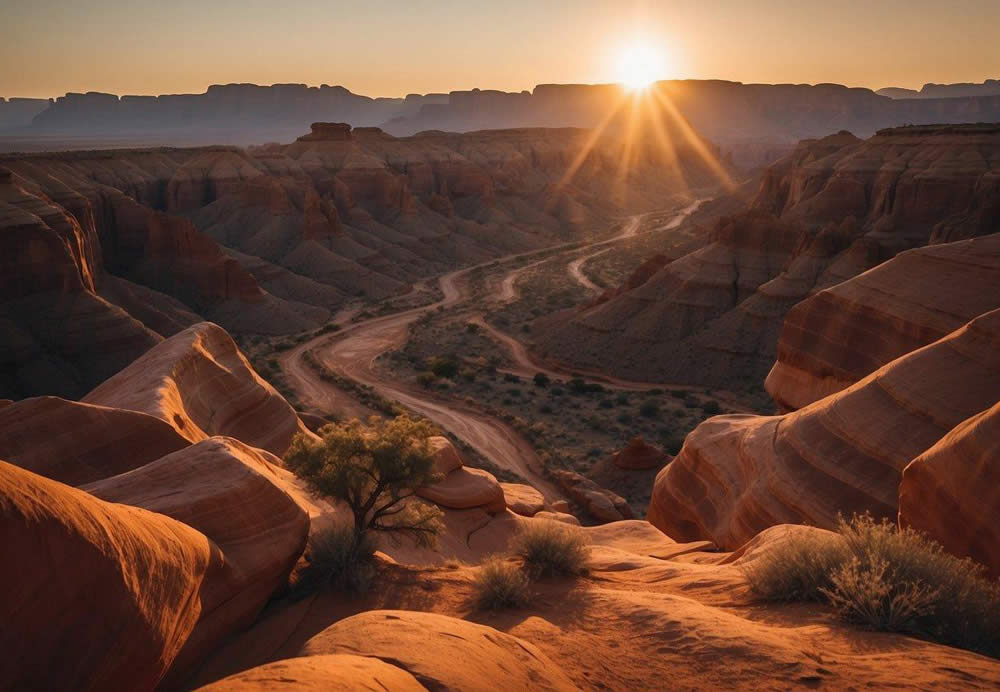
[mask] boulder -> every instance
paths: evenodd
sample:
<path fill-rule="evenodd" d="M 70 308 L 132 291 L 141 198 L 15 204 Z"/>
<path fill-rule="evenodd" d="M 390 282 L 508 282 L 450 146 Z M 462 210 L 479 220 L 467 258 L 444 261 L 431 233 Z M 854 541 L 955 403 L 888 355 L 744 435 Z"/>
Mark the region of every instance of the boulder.
<path fill-rule="evenodd" d="M 562 488 L 568 496 L 580 505 L 595 519 L 602 522 L 609 522 L 633 518 L 633 513 L 626 500 L 606 489 L 602 488 L 592 481 L 578 473 L 572 471 L 559 469 L 552 472 L 553 478 Z"/>
<path fill-rule="evenodd" d="M 506 690 L 573 690 L 577 689 L 561 670 L 533 644 L 489 627 L 438 614 L 397 610 L 367 611 L 342 620 L 310 638 L 299 653 L 309 656 L 332 654 L 350 654 L 370 656 L 387 661 L 411 674 L 426 688 L 436 690 L 475 690 L 501 683 Z"/>
<path fill-rule="evenodd" d="M 662 466 L 669 462 L 673 458 L 661 449 L 645 441 L 640 437 L 633 437 L 626 446 L 613 455 L 613 464 L 619 468 L 629 470 L 641 470 L 655 468 Z"/>
<path fill-rule="evenodd" d="M 417 495 L 440 506 L 453 509 L 467 509 L 479 507 L 490 513 L 503 512 L 507 507 L 503 489 L 492 474 L 480 469 L 462 467 L 446 475 L 443 480 L 431 486 L 418 489 Z"/>
<path fill-rule="evenodd" d="M 434 472 L 439 474 L 446 475 L 454 471 L 463 467 L 463 461 L 460 454 L 454 445 L 448 438 L 441 436 L 433 436 L 428 439 L 428 444 L 431 451 L 434 456 Z"/>
<path fill-rule="evenodd" d="M 285 585 L 291 569 L 305 548 L 310 523 L 307 511 L 296 502 L 275 457 L 230 438 L 212 437 L 131 471 L 87 485 L 81 488 L 104 501 L 134 506 L 177 520 L 206 536 L 222 563 L 204 579 L 198 592 L 198 621 L 174 664 L 173 676 L 181 676 L 226 636 L 250 624 L 273 594 Z"/>
<path fill-rule="evenodd" d="M 0 665 L 0 690 L 153 689 L 160 682 L 199 622 L 200 596 L 209 581 L 225 572 L 224 556 L 203 534 L 175 519 L 140 508 L 106 502 L 84 492 L 0 461 L 0 544 L 10 566 L 0 596 L 0 645 L 4 653 Z"/>
<path fill-rule="evenodd" d="M 517 514 L 527 517 L 532 517 L 545 508 L 545 497 L 536 489 L 529 485 L 513 483 L 500 483 L 509 509 Z"/>
<path fill-rule="evenodd" d="M 213 435 L 227 435 L 280 456 L 286 451 L 293 436 L 299 432 L 309 433 L 295 411 L 273 387 L 256 373 L 225 330 L 212 323 L 205 322 L 193 326 L 169 338 L 87 394 L 83 402 L 147 413 L 166 422 L 186 439 L 194 443 Z"/>
<path fill-rule="evenodd" d="M 969 557 L 986 566 L 993 577 L 1000 577 L 1000 527 L 996 521 L 1000 500 L 1000 402 L 963 422 L 904 468 L 899 489 L 899 524 L 917 529 L 942 544 L 949 552 L 964 557 Z"/>

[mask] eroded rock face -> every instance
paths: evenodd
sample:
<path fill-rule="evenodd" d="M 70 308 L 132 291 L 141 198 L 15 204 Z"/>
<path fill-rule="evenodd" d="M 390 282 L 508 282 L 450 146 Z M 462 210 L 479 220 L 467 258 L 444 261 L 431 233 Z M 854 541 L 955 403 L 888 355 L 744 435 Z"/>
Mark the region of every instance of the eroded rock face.
<path fill-rule="evenodd" d="M 71 401 L 54 397 L 38 397 L 15 402 L 0 409 L 0 457 L 22 468 L 71 486 L 78 486 L 132 470 L 188 446 L 191 442 L 161 419 L 139 412 Z"/>
<path fill-rule="evenodd" d="M 899 523 L 925 533 L 956 555 L 972 558 L 985 566 L 994 577 L 1000 576 L 1000 528 L 995 518 L 1000 503 L 1000 402 L 961 423 L 929 449 L 905 466 L 899 490 Z"/>
<path fill-rule="evenodd" d="M 541 492 L 529 485 L 514 483 L 501 483 L 507 506 L 511 511 L 522 516 L 533 517 L 545 508 L 545 499 Z"/>
<path fill-rule="evenodd" d="M 273 456 L 231 438 L 212 437 L 131 471 L 86 485 L 82 489 L 105 501 L 138 507 L 178 520 L 208 538 L 223 562 L 208 573 L 198 592 L 198 621 L 175 662 L 172 675 L 179 678 L 226 636 L 252 622 L 271 596 L 286 583 L 289 572 L 304 549 L 310 526 L 308 513 L 295 500 L 279 474 L 280 462 Z"/>
<path fill-rule="evenodd" d="M 0 461 L 0 537 L 5 557 L 16 569 L 5 578 L 0 610 L 5 625 L 0 631 L 4 655 L 0 667 L 0 688 L 13 689 L 153 689 L 162 678 L 195 628 L 199 618 L 199 595 L 210 577 L 224 568 L 221 554 L 203 534 L 174 519 L 142 509 L 105 502 L 87 493 Z M 59 665 L 52 665 L 54 652 L 58 652 Z"/>
<path fill-rule="evenodd" d="M 907 251 L 863 274 L 818 293 L 796 305 L 788 313 L 779 339 L 777 359 L 764 385 L 783 410 L 794 410 L 845 388 L 891 360 L 945 336 L 973 318 L 1000 306 L 1000 232 L 989 236 Z"/>
<path fill-rule="evenodd" d="M 709 419 L 689 434 L 678 457 L 657 475 L 647 519 L 676 540 L 708 539 L 725 548 L 734 549 L 763 529 L 779 523 L 805 523 L 821 527 L 833 527 L 838 513 L 870 512 L 876 517 L 896 518 L 902 469 L 962 422 L 994 405 L 1000 388 L 1000 309 L 989 312 L 932 344 L 894 360 L 852 386 L 784 416 L 725 415 Z"/>
<path fill-rule="evenodd" d="M 83 402 L 147 413 L 168 423 L 185 439 L 194 443 L 213 435 L 227 435 L 279 455 L 283 454 L 297 432 L 308 432 L 292 408 L 271 385 L 258 376 L 227 333 L 213 323 L 200 323 L 170 338 L 103 383 L 84 397 Z"/>
<path fill-rule="evenodd" d="M 309 656 L 336 654 L 361 654 L 389 661 L 411 674 L 428 689 L 447 690 L 467 690 L 481 688 L 485 681 L 502 681 L 508 689 L 560 690 L 577 689 L 561 670 L 534 645 L 489 627 L 437 614 L 408 611 L 377 610 L 365 612 L 340 621 L 310 639 L 300 653 Z"/>
<path fill-rule="evenodd" d="M 793 306 L 812 295 L 865 272 L 905 250 L 993 234 L 1000 219 L 1000 127 L 955 126 L 888 130 L 864 141 L 844 132 L 818 140 L 807 140 L 767 171 L 749 211 L 719 220 L 705 246 L 667 264 L 632 288 L 626 286 L 583 310 L 540 320 L 534 332 L 543 351 L 552 357 L 586 367 L 596 367 L 630 379 L 731 387 L 757 386 L 771 368 L 785 317 Z M 963 313 L 957 319 L 969 319 L 977 313 Z"/>

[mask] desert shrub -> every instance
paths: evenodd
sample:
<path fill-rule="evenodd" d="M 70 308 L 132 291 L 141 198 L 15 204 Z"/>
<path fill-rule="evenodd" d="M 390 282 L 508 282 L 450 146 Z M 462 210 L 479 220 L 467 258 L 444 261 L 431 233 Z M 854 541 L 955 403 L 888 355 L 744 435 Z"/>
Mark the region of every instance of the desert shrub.
<path fill-rule="evenodd" d="M 640 415 L 649 418 L 653 418 L 659 415 L 660 411 L 660 407 L 658 402 L 654 400 L 646 400 L 640 405 L 639 410 Z"/>
<path fill-rule="evenodd" d="M 630 424 L 633 420 L 631 414 L 627 413 L 628 412 L 623 412 L 617 416 L 616 420 L 620 423 L 624 425 Z"/>
<path fill-rule="evenodd" d="M 416 497 L 416 491 L 440 480 L 433 468 L 434 460 L 427 439 L 436 432 L 427 421 L 415 421 L 402 414 L 387 422 L 372 416 L 366 428 L 357 420 L 321 428 L 319 441 L 298 433 L 294 438 L 284 459 L 287 467 L 306 482 L 310 489 L 320 495 L 344 501 L 353 516 L 352 551 L 359 560 L 372 533 L 381 533 L 393 541 L 404 535 L 423 547 L 433 545 L 441 529 L 440 510 Z"/>
<path fill-rule="evenodd" d="M 721 408 L 719 403 L 715 400 L 709 400 L 701 406 L 703 411 L 707 414 L 712 415 L 716 415 L 721 412 Z"/>
<path fill-rule="evenodd" d="M 548 375 L 544 373 L 540 372 L 534 375 L 533 380 L 534 384 L 539 387 L 547 387 L 550 383 L 550 379 Z"/>
<path fill-rule="evenodd" d="M 471 333 L 478 333 L 480 329 L 479 325 L 477 323 L 469 322 L 465 326 L 466 332 Z"/>
<path fill-rule="evenodd" d="M 453 358 L 445 356 L 441 356 L 430 359 L 430 369 L 436 376 L 448 378 L 454 377 L 458 371 L 458 364 Z"/>
<path fill-rule="evenodd" d="M 353 527 L 346 525 L 337 525 L 316 532 L 310 537 L 306 554 L 308 564 L 301 572 L 295 587 L 296 595 L 305 596 L 329 585 L 338 590 L 358 592 L 367 591 L 375 572 L 375 542 L 371 534 L 365 534 L 360 544 L 356 545 Z"/>
<path fill-rule="evenodd" d="M 945 552 L 939 544 L 911 529 L 899 529 L 892 523 L 865 515 L 839 521 L 836 536 L 804 535 L 785 541 L 746 566 L 745 572 L 754 594 L 773 600 L 822 600 L 832 605 L 842 617 L 874 629 L 907 633 L 1000 658 L 1000 583 L 987 577 L 983 567 Z"/>
<path fill-rule="evenodd" d="M 684 404 L 687 408 L 691 409 L 700 407 L 700 403 L 698 398 L 693 395 L 688 394 L 684 399 Z"/>
<path fill-rule="evenodd" d="M 564 390 L 559 387 L 551 387 L 550 392 L 551 396 L 556 397 L 562 396 L 564 394 Z"/>
<path fill-rule="evenodd" d="M 588 572 L 590 548 L 586 536 L 579 528 L 553 521 L 539 520 L 527 523 L 516 538 L 513 547 L 514 553 L 523 559 L 525 564 L 532 573 L 541 576 L 576 576 Z"/>
<path fill-rule="evenodd" d="M 513 373 L 505 373 L 503 377 L 504 381 L 510 383 L 520 383 L 520 377 Z"/>
<path fill-rule="evenodd" d="M 474 580 L 475 603 L 478 608 L 484 610 L 493 610 L 522 607 L 528 603 L 530 595 L 530 581 L 519 566 L 498 557 L 493 557 L 484 562 L 478 570 Z"/>
<path fill-rule="evenodd" d="M 602 399 L 598 405 L 600 408 L 609 409 L 614 407 L 615 403 L 612 399 Z"/>
<path fill-rule="evenodd" d="M 552 406 L 544 402 L 539 408 L 540 413 L 550 414 L 554 412 L 554 410 Z"/>
<path fill-rule="evenodd" d="M 615 398 L 616 403 L 620 405 L 627 405 L 630 400 L 629 394 L 625 392 L 620 392 Z"/>
<path fill-rule="evenodd" d="M 475 381 L 477 373 L 474 369 L 470 368 L 464 368 L 458 373 L 462 378 L 468 382 L 472 382 Z"/>
<path fill-rule="evenodd" d="M 671 395 L 675 398 L 684 399 L 688 395 L 687 391 L 683 390 L 670 390 Z"/>
<path fill-rule="evenodd" d="M 512 388 L 508 390 L 508 394 L 513 397 L 520 397 L 521 395 L 521 390 L 518 388 Z"/>
<path fill-rule="evenodd" d="M 438 378 L 433 372 L 427 371 L 417 373 L 416 380 L 423 388 L 430 388 Z"/>

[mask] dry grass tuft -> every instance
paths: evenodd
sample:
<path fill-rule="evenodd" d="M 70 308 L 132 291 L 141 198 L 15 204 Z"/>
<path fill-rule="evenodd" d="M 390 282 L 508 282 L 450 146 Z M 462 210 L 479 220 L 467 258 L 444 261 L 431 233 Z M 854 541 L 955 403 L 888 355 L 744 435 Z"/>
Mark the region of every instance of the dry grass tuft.
<path fill-rule="evenodd" d="M 524 560 L 525 564 L 531 572 L 539 576 L 575 576 L 586 574 L 589 569 L 590 551 L 588 539 L 579 529 L 556 521 L 536 520 L 527 523 L 517 537 L 512 548 L 513 552 Z"/>
<path fill-rule="evenodd" d="M 498 557 L 493 557 L 484 562 L 477 572 L 475 579 L 475 603 L 480 610 L 496 610 L 510 608 L 518 608 L 527 605 L 530 599 L 530 583 L 528 578 L 517 565 Z"/>

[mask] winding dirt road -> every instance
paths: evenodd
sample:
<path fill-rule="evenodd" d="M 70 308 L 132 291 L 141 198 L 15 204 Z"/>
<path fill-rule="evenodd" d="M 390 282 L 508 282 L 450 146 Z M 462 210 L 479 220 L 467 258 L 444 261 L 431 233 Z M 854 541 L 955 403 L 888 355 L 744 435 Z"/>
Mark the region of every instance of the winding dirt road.
<path fill-rule="evenodd" d="M 322 410 L 336 410 L 348 416 L 365 416 L 372 412 L 342 390 L 322 380 L 303 357 L 310 351 L 327 368 L 358 383 L 372 387 L 381 396 L 394 400 L 423 415 L 468 443 L 499 467 L 515 472 L 536 487 L 549 499 L 562 498 L 562 493 L 544 477 L 542 463 L 531 445 L 510 426 L 474 407 L 392 379 L 375 369 L 375 361 L 383 353 L 405 343 L 409 326 L 423 314 L 439 307 L 450 307 L 470 298 L 468 274 L 476 269 L 544 252 L 559 251 L 559 246 L 540 251 L 521 253 L 446 274 L 439 278 L 443 299 L 431 304 L 345 326 L 341 331 L 316 337 L 282 354 L 278 360 L 288 382 L 303 400 Z M 542 371 L 565 377 L 565 371 L 550 364 L 538 363 L 520 342 L 486 325 L 502 343 L 507 345 L 526 374 Z M 635 216 L 628 219 L 620 235 L 581 247 L 575 243 L 566 243 L 566 253 L 598 247 L 599 251 L 574 260 L 580 278 L 586 280 L 581 268 L 586 260 L 609 249 L 613 244 L 637 234 L 642 217 Z M 553 259 L 547 257 L 509 272 L 501 283 L 498 298 L 502 301 L 513 301 L 517 295 L 516 281 L 528 269 Z M 590 378 L 623 389 L 646 389 L 664 385 L 624 382 L 595 373 Z M 701 203 L 696 203 L 679 213 L 671 224 L 680 225 Z"/>

